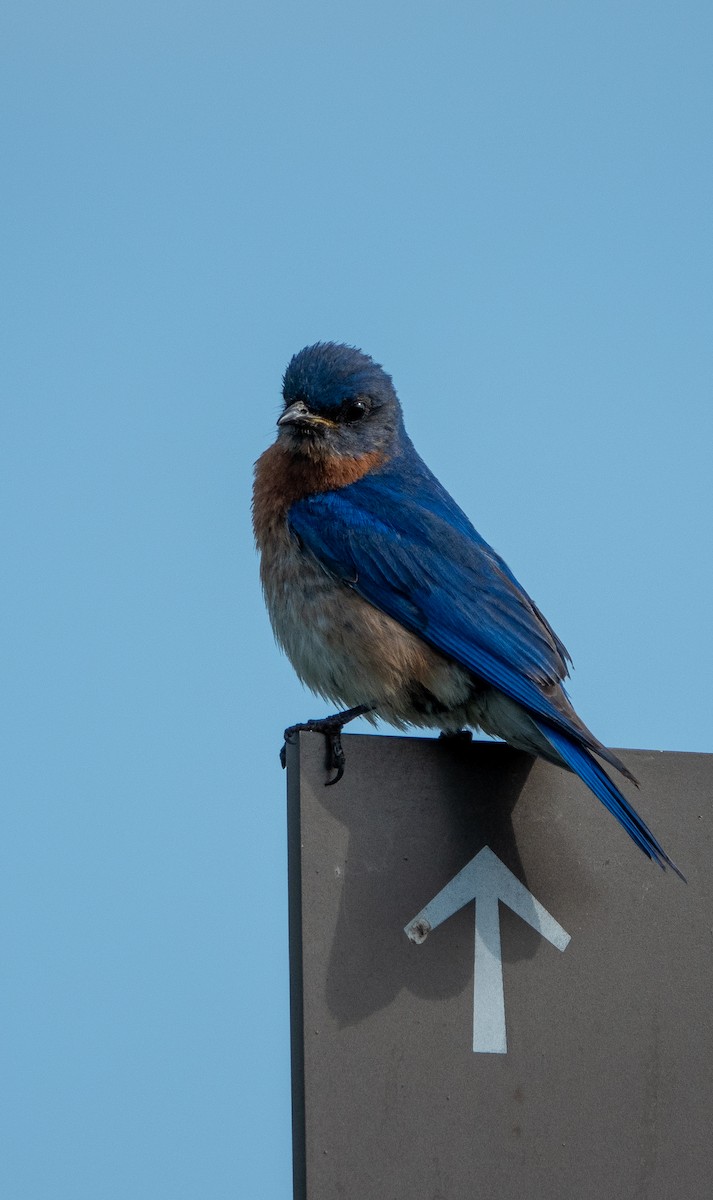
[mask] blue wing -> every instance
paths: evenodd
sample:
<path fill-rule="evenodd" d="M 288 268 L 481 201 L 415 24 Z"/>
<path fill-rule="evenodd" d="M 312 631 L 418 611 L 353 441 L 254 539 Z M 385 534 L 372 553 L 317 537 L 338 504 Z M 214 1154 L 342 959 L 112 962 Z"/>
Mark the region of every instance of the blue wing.
<path fill-rule="evenodd" d="M 419 459 L 417 471 L 405 471 L 402 466 L 372 474 L 341 490 L 309 496 L 290 507 L 289 524 L 305 546 L 338 578 L 424 640 L 541 717 L 581 739 L 583 728 L 563 696 L 561 682 L 567 673 L 567 654 L 562 644 L 499 556 L 491 549 Z M 592 746 L 600 746 L 590 734 Z"/>
<path fill-rule="evenodd" d="M 567 673 L 568 652 L 505 563 L 480 536 L 463 513 L 410 447 L 397 461 L 345 488 L 308 497 L 292 505 L 287 520 L 300 541 L 333 575 L 425 641 L 522 705 L 533 717 L 559 757 L 577 773 L 654 861 L 674 865 L 650 831 L 588 751 L 593 751 L 633 779 L 621 761 L 592 735 L 575 714 L 561 684 Z"/>

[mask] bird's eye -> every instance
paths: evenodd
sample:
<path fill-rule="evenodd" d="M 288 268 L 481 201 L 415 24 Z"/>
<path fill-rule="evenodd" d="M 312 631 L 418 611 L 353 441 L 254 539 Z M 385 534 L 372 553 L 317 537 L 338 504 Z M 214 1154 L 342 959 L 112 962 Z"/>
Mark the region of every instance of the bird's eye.
<path fill-rule="evenodd" d="M 341 413 L 341 419 L 347 423 L 355 423 L 362 420 L 367 414 L 369 410 L 369 402 L 363 399 L 358 400 L 348 401 L 344 406 Z"/>

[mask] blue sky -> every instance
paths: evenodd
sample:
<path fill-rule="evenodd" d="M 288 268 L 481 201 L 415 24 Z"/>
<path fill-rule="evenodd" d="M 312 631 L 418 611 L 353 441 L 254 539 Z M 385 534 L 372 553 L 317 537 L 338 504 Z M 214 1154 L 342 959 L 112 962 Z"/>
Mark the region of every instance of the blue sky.
<path fill-rule="evenodd" d="M 275 649 L 259 592 L 249 519 L 252 463 L 273 436 L 282 370 L 293 351 L 320 338 L 348 341 L 374 355 L 393 374 L 415 444 L 549 616 L 575 658 L 572 696 L 589 725 L 610 745 L 711 751 L 711 338 L 713 14 L 709 3 L 616 0 L 319 3 L 40 3 L 6 4 L 0 29 L 3 104 L 1 437 L 5 578 L 5 777 L 0 872 L 2 922 L 0 1192 L 14 1200 L 277 1200 L 290 1194 L 285 787 L 276 756 L 285 724 L 322 712 Z"/>

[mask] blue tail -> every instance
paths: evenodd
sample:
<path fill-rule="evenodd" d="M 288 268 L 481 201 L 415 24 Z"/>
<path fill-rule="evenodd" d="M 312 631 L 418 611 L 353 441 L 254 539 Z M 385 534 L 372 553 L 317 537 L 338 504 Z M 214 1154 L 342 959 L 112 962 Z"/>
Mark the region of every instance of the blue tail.
<path fill-rule="evenodd" d="M 668 865 L 685 883 L 685 877 L 676 865 L 665 852 L 660 843 L 588 750 L 578 744 L 569 736 L 538 720 L 536 724 L 541 732 L 551 744 L 563 761 L 576 773 L 620 823 L 643 852 L 663 869 Z"/>

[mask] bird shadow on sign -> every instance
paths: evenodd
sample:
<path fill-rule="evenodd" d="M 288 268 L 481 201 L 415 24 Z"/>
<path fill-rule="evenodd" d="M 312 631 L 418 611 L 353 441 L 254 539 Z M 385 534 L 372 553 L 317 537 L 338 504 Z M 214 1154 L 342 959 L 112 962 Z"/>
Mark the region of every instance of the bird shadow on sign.
<path fill-rule="evenodd" d="M 388 1005 L 403 988 L 427 999 L 443 1000 L 473 985 L 474 907 L 472 901 L 431 933 L 423 945 L 416 946 L 404 935 L 404 926 L 486 845 L 527 888 L 527 879 L 514 834 L 512 814 L 535 761 L 530 755 L 499 743 L 353 736 L 344 739 L 348 760 L 346 776 L 337 789 L 317 789 L 318 800 L 348 831 L 349 837 L 335 934 L 330 951 L 326 997 L 329 1010 L 341 1026 L 353 1024 Z M 533 956 L 542 942 L 539 933 L 509 913 L 503 923 L 502 956 L 513 963 Z"/>

